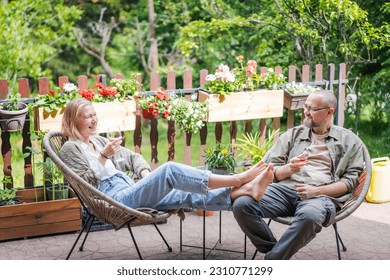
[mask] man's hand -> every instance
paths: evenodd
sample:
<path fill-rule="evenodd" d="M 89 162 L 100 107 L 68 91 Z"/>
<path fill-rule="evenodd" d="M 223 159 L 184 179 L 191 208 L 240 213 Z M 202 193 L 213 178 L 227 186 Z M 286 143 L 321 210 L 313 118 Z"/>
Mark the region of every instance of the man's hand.
<path fill-rule="evenodd" d="M 302 199 L 307 199 L 319 195 L 318 191 L 319 189 L 313 186 L 307 184 L 297 183 L 296 185 L 295 183 L 297 195 Z"/>
<path fill-rule="evenodd" d="M 303 153 L 291 159 L 289 165 L 291 172 L 294 174 L 300 173 L 301 170 L 303 166 L 305 166 L 307 162 L 308 154 L 305 150 Z"/>

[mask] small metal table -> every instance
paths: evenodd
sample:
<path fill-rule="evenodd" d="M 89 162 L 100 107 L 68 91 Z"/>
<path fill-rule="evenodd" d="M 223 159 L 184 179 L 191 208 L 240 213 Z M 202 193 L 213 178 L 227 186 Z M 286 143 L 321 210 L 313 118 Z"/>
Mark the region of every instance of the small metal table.
<path fill-rule="evenodd" d="M 232 250 L 227 249 L 217 248 L 218 244 L 222 244 L 222 213 L 223 212 L 219 211 L 219 236 L 217 240 L 213 246 L 211 247 L 206 247 L 206 218 L 205 211 L 203 211 L 203 246 L 197 246 L 193 245 L 183 244 L 183 231 L 182 220 L 180 220 L 180 251 L 182 251 L 182 248 L 185 247 L 198 248 L 203 249 L 203 260 L 206 260 L 210 253 L 214 250 L 224 251 L 228 252 L 241 253 L 243 254 L 243 259 L 246 259 L 246 255 L 247 239 L 246 235 L 244 233 L 244 251 L 240 251 Z M 208 252 L 206 255 L 206 250 L 208 250 Z"/>

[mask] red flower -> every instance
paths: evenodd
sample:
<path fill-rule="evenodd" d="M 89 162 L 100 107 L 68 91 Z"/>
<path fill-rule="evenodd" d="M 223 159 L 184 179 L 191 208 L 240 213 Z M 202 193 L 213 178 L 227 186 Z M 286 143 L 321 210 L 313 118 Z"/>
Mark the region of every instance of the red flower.
<path fill-rule="evenodd" d="M 91 89 L 81 89 L 79 92 L 80 95 L 84 98 L 88 100 L 93 100 L 95 96 L 95 94 L 93 90 Z"/>
<path fill-rule="evenodd" d="M 169 98 L 168 94 L 163 90 L 165 89 L 159 88 L 156 92 L 156 96 L 158 100 L 168 100 L 168 96 Z"/>
<path fill-rule="evenodd" d="M 153 110 L 152 113 L 152 115 L 157 116 L 159 114 L 158 110 Z"/>
<path fill-rule="evenodd" d="M 101 82 L 97 82 L 94 86 L 95 88 L 99 89 L 103 88 L 103 86 Z"/>
<path fill-rule="evenodd" d="M 163 115 L 164 118 L 167 118 L 170 114 L 171 113 L 167 110 L 166 110 Z"/>
<path fill-rule="evenodd" d="M 116 95 L 118 93 L 117 88 L 109 86 L 105 86 L 107 87 L 103 87 L 99 88 L 99 93 L 104 96 L 112 97 Z"/>
<path fill-rule="evenodd" d="M 55 95 L 55 92 L 53 90 L 49 90 L 49 92 L 48 93 L 53 96 Z"/>

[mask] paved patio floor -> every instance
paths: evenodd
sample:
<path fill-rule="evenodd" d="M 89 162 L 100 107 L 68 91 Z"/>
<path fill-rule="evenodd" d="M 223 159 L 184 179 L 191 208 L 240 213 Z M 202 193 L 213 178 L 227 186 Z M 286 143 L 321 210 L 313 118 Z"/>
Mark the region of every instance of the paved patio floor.
<path fill-rule="evenodd" d="M 342 259 L 353 260 L 390 260 L 390 203 L 374 204 L 364 202 L 358 210 L 349 217 L 338 224 L 340 234 L 347 248 L 347 252 L 342 252 Z M 149 260 L 203 260 L 203 249 L 189 247 L 185 247 L 180 251 L 180 239 L 179 220 L 178 216 L 173 216 L 164 224 L 158 226 L 172 248 L 172 253 L 168 251 L 153 226 L 136 227 L 133 231 L 144 259 Z M 66 258 L 68 252 L 78 233 L 69 233 L 48 236 L 0 242 L 0 260 L 62 260 Z M 107 230 L 91 232 L 85 245 L 84 250 L 80 252 L 77 247 L 70 258 L 74 260 L 116 260 L 139 259 L 126 227 L 118 231 L 112 230 Z M 333 227 L 323 229 L 311 243 L 296 254 L 292 259 L 299 260 L 337 260 L 335 237 Z M 235 221 L 231 212 L 222 212 L 222 241 L 216 248 L 242 252 L 244 248 L 244 235 Z M 199 217 L 194 211 L 186 213 L 186 218 L 183 224 L 183 244 L 202 246 L 202 229 L 203 217 Z M 206 246 L 213 246 L 218 237 L 218 225 L 219 215 L 217 211 L 212 217 L 206 217 Z M 243 253 L 215 250 L 208 255 L 208 259 L 215 260 L 239 260 L 244 258 Z M 286 226 L 274 222 L 271 226 L 277 238 L 284 232 Z M 255 249 L 248 239 L 246 259 L 251 259 Z M 259 253 L 255 259 L 262 259 L 263 255 Z"/>

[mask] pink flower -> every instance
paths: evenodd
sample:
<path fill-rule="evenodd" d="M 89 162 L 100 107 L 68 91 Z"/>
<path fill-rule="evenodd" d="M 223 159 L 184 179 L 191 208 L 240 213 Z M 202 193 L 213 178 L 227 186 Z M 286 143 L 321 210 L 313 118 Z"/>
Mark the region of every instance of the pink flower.
<path fill-rule="evenodd" d="M 246 74 L 248 75 L 252 75 L 256 73 L 257 63 L 255 60 L 248 60 L 246 68 Z"/>
<path fill-rule="evenodd" d="M 236 59 L 240 64 L 244 59 L 243 55 L 240 55 L 236 57 Z"/>

